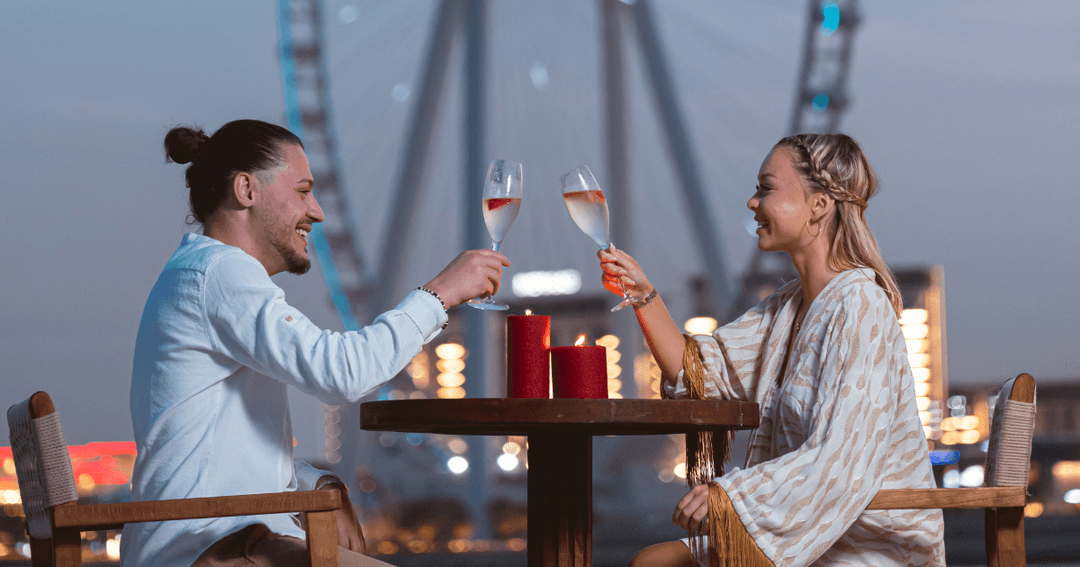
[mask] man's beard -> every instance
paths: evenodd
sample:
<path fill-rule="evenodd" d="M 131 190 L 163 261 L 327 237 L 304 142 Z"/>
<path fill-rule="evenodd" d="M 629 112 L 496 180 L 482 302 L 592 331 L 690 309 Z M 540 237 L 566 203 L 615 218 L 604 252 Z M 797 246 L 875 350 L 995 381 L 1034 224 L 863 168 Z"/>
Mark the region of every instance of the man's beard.
<path fill-rule="evenodd" d="M 288 272 L 299 275 L 304 274 L 309 271 L 311 264 L 310 260 L 306 257 L 298 253 L 291 247 L 282 253 L 287 265 Z"/>
<path fill-rule="evenodd" d="M 277 238 L 272 238 L 271 242 L 276 250 L 281 254 L 286 264 L 288 272 L 299 275 L 305 274 L 311 268 L 311 262 L 305 255 L 297 251 L 286 238 L 286 243 Z"/>

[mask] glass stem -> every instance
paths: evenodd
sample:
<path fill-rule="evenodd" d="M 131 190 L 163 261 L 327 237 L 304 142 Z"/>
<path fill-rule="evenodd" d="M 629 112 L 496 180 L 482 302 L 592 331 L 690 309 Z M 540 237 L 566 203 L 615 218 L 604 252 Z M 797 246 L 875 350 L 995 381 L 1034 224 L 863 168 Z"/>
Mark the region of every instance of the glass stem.
<path fill-rule="evenodd" d="M 622 292 L 623 299 L 627 301 L 633 301 L 629 294 L 629 290 L 620 282 L 616 283 Z M 609 241 L 609 245 L 606 250 L 609 252 L 614 248 L 614 243 Z"/>
<path fill-rule="evenodd" d="M 497 251 L 499 250 L 500 242 L 495 242 L 493 241 L 492 245 L 492 249 L 493 251 Z"/>

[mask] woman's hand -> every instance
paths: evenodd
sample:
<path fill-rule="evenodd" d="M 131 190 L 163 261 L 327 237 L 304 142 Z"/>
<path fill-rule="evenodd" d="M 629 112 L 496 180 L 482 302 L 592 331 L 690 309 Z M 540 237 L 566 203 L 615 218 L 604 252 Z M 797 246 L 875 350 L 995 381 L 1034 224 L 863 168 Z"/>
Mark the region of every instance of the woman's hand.
<path fill-rule="evenodd" d="M 599 250 L 597 255 L 601 263 L 603 286 L 616 295 L 623 295 L 620 285 L 630 292 L 633 297 L 642 297 L 650 293 L 653 289 L 635 259 L 612 245 L 608 250 Z"/>
<path fill-rule="evenodd" d="M 673 516 L 673 524 L 688 530 L 695 530 L 699 533 L 708 533 L 709 527 L 708 516 L 709 484 L 702 484 L 694 487 L 680 500 L 675 509 Z"/>
<path fill-rule="evenodd" d="M 600 260 L 603 274 L 602 281 L 605 288 L 617 295 L 622 295 L 619 285 L 623 285 L 635 301 L 634 311 L 645 339 L 666 380 L 673 380 L 681 370 L 685 344 L 682 332 L 671 317 L 661 297 L 656 294 L 651 301 L 641 302 L 639 300 L 653 294 L 655 290 L 642 271 L 636 260 L 624 252 L 616 249 L 612 246 L 607 250 L 601 250 L 596 254 Z"/>

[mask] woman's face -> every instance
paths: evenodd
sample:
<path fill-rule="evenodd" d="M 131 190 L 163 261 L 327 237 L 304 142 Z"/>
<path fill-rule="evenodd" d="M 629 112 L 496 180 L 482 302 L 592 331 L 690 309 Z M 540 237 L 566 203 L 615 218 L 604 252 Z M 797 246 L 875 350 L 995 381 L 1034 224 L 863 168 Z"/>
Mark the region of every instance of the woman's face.
<path fill-rule="evenodd" d="M 747 204 L 758 224 L 756 232 L 759 238 L 758 248 L 763 251 L 781 251 L 792 252 L 807 246 L 813 239 L 807 228 L 807 224 L 812 215 L 812 208 L 805 182 L 795 167 L 793 150 L 784 146 L 773 148 L 760 167 L 756 191 Z"/>

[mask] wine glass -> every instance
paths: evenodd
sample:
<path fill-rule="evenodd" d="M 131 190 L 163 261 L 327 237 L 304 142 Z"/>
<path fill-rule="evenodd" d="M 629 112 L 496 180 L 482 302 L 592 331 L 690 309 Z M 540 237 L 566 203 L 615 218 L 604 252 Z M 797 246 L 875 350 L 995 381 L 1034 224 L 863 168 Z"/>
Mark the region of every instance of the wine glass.
<path fill-rule="evenodd" d="M 492 249 L 498 251 L 501 242 L 516 218 L 520 208 L 522 193 L 522 165 L 510 160 L 492 160 L 483 189 L 482 209 L 484 221 L 492 241 Z M 490 296 L 482 299 L 475 298 L 467 302 L 472 307 L 488 310 L 508 310 L 508 305 L 492 300 Z"/>
<path fill-rule="evenodd" d="M 561 190 L 565 204 L 575 224 L 603 250 L 609 250 L 613 247 L 609 235 L 609 215 L 605 196 L 588 167 L 583 165 L 560 177 Z M 612 309 L 612 313 L 634 303 L 628 292 L 623 285 L 619 284 L 624 300 Z"/>

